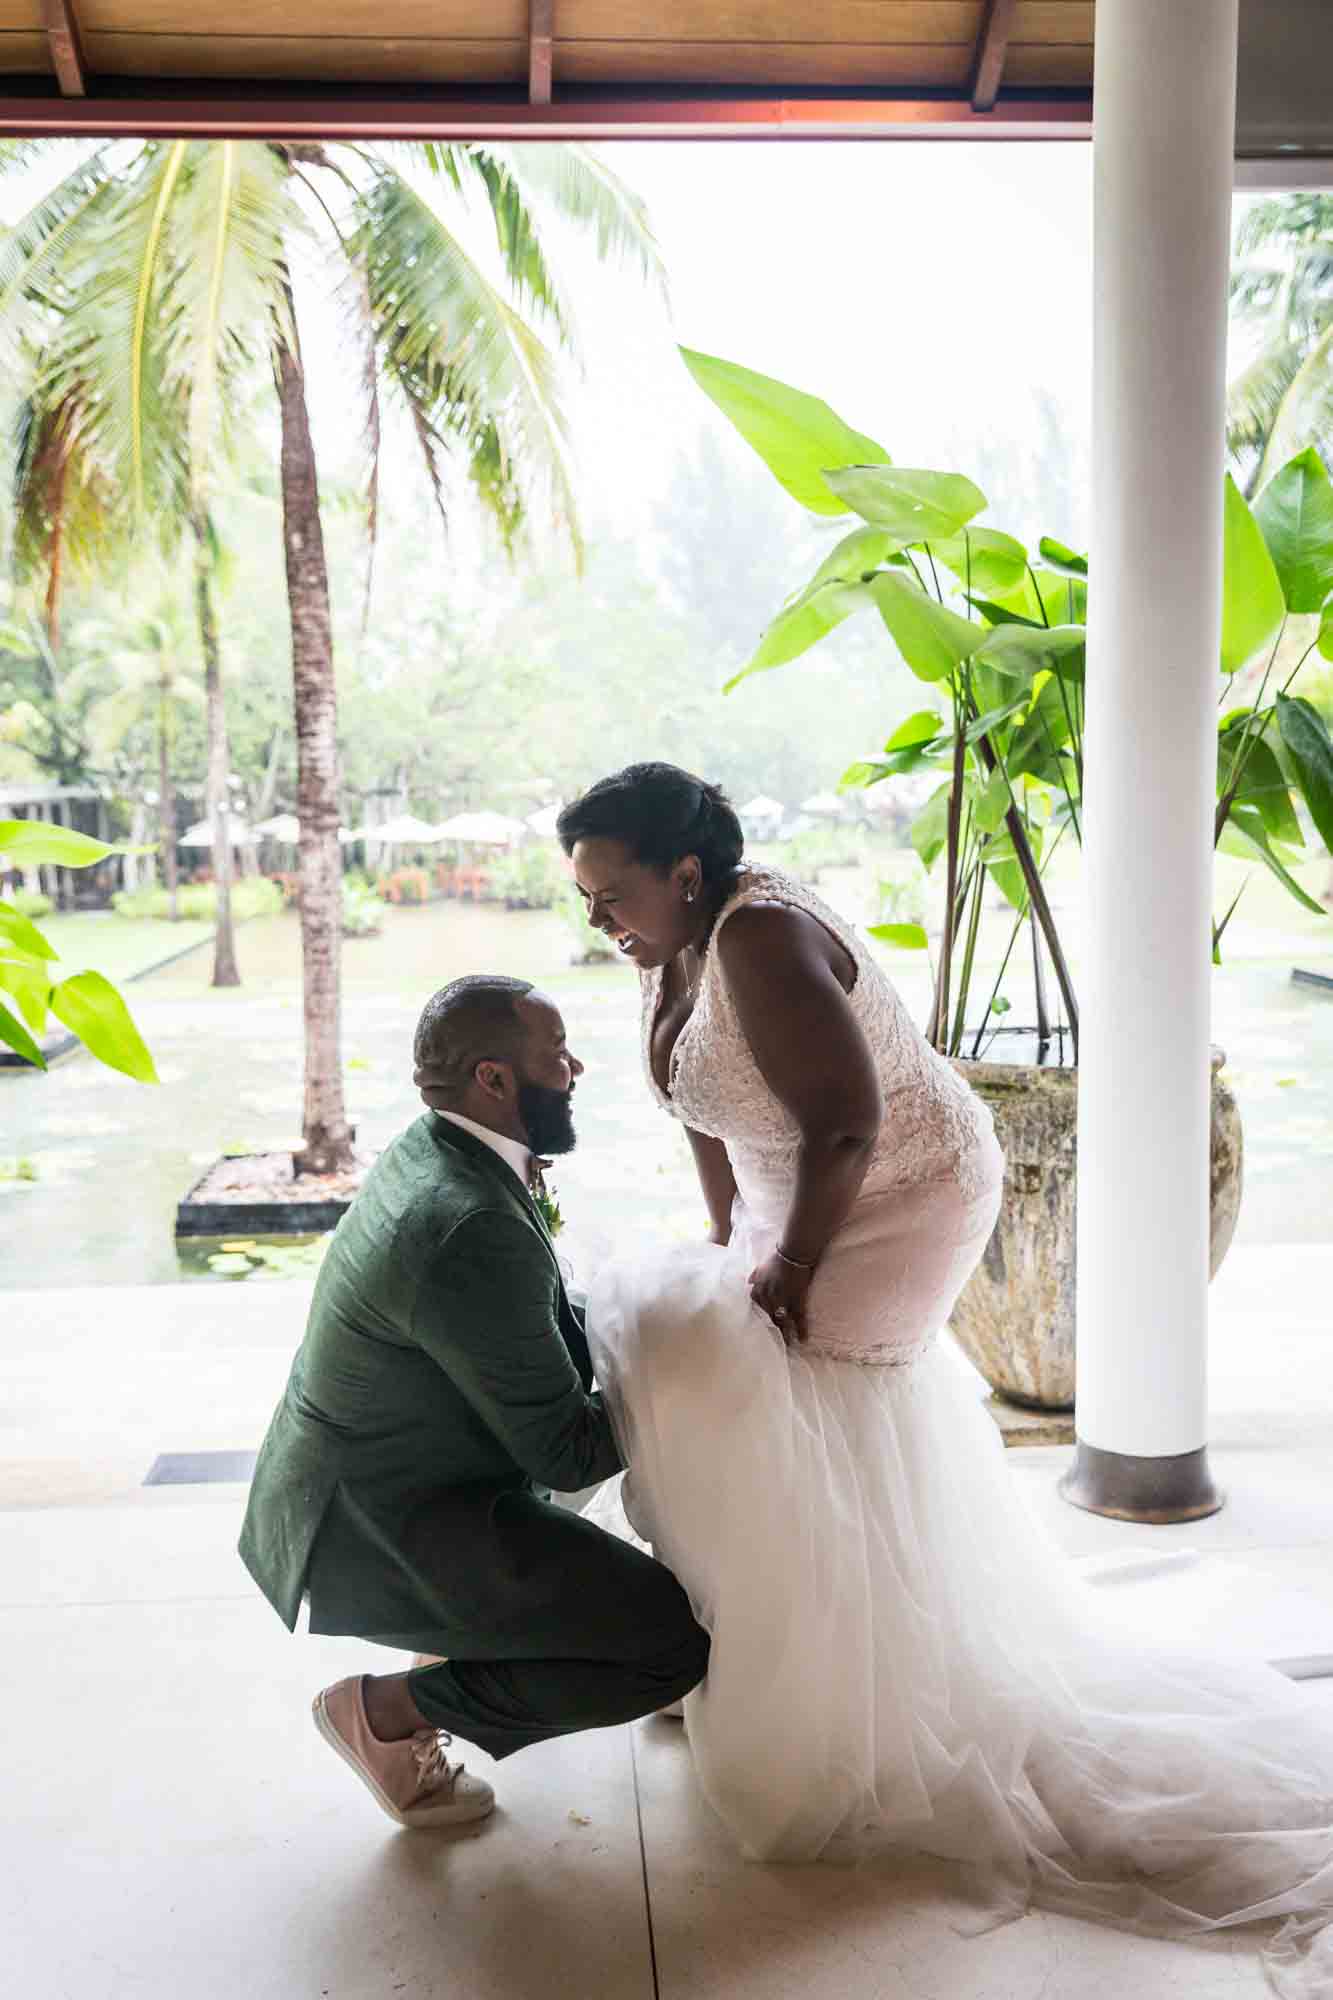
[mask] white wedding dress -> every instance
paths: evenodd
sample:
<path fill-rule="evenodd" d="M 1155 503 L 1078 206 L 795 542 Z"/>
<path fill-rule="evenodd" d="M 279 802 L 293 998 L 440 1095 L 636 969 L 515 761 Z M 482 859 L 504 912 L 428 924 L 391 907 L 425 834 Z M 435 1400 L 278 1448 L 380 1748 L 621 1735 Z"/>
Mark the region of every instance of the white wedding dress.
<path fill-rule="evenodd" d="M 748 900 L 782 901 L 815 914 L 857 962 L 852 1004 L 876 1059 L 886 1112 L 861 1195 L 824 1256 L 811 1289 L 809 1342 L 790 1350 L 748 1297 L 747 1272 L 777 1239 L 791 1192 L 799 1134 L 760 1076 L 711 948 L 694 1010 L 672 1054 L 670 1097 L 656 1089 L 647 1059 L 661 975 L 644 975 L 644 1055 L 653 1094 L 675 1117 L 726 1142 L 739 1190 L 732 1246 L 689 1245 L 603 1266 L 591 1282 L 587 1331 L 627 1459 L 623 1515 L 611 1487 L 589 1511 L 625 1533 L 625 1517 L 681 1579 L 713 1642 L 707 1679 L 686 1701 L 687 1733 L 704 1794 L 753 1859 L 851 1858 L 895 1847 L 959 1860 L 994 1916 L 1017 1915 L 1032 1903 L 1137 1928 L 1186 1934 L 1254 1920 L 1285 1919 L 1264 1948 L 1270 1978 L 1284 1995 L 1333 1995 L 1333 1717 L 1273 1669 L 1133 1639 L 1097 1587 L 1072 1574 L 1016 1493 L 997 1434 L 957 1359 L 936 1340 L 994 1225 L 1004 1165 L 984 1106 L 914 1028 L 891 984 L 857 934 L 803 887 L 772 871 L 748 870 L 717 926 Z"/>

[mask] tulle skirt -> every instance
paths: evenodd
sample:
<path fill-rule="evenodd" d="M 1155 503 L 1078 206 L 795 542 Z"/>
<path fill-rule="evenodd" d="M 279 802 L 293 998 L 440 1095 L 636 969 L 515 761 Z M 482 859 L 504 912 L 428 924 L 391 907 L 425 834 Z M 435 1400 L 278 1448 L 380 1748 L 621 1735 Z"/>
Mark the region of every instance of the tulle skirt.
<path fill-rule="evenodd" d="M 1131 1633 L 1105 1592 L 1071 1572 L 1018 1493 L 997 1435 L 958 1359 L 936 1340 L 896 1365 L 870 1365 L 787 1347 L 749 1299 L 746 1279 L 754 1244 L 743 1234 L 730 1250 L 681 1246 L 601 1269 L 590 1290 L 588 1334 L 630 1469 L 620 1496 L 607 1487 L 589 1510 L 606 1525 L 636 1531 L 679 1576 L 713 1642 L 707 1679 L 685 1702 L 688 1736 L 703 1792 L 751 1859 L 854 1859 L 896 1847 L 963 1863 L 983 1909 L 998 1921 L 1036 1904 L 1141 1930 L 1189 1933 L 1265 1919 L 1287 1920 L 1265 1946 L 1268 1974 L 1286 1996 L 1333 1994 L 1333 1718 L 1300 1686 L 1265 1666 L 1147 1642 Z"/>

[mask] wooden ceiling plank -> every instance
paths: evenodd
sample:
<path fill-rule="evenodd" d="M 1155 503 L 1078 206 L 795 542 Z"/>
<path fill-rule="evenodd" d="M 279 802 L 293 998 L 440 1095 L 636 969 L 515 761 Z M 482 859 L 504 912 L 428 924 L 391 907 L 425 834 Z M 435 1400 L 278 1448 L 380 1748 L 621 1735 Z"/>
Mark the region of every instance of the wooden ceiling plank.
<path fill-rule="evenodd" d="M 987 0 L 978 37 L 971 91 L 973 109 L 980 113 L 992 111 L 998 99 L 1010 35 L 1013 29 L 1017 0 Z"/>
<path fill-rule="evenodd" d="M 52 62 L 62 97 L 83 97 L 87 95 L 85 68 L 78 22 L 72 0 L 43 0 L 42 14 Z"/>
<path fill-rule="evenodd" d="M 536 105 L 549 105 L 552 101 L 553 64 L 554 0 L 529 0 L 529 29 L 528 36 L 529 58 L 529 103 Z"/>

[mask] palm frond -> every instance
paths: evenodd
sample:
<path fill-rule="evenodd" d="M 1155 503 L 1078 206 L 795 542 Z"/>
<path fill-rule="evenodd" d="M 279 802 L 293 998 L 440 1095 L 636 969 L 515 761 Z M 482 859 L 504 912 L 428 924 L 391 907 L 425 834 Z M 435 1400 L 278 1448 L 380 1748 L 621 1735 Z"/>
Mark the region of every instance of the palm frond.
<path fill-rule="evenodd" d="M 480 497 L 510 535 L 535 488 L 544 488 L 551 512 L 581 560 L 581 546 L 553 358 L 536 333 L 487 278 L 439 213 L 400 175 L 383 165 L 360 198 L 360 223 L 352 244 L 365 266 L 370 303 L 383 366 L 408 403 L 419 435 L 459 443 Z"/>
<path fill-rule="evenodd" d="M 1278 421 L 1281 409 L 1301 368 L 1302 351 L 1294 342 L 1279 340 L 1264 348 L 1229 385 L 1227 396 L 1227 446 L 1238 459 L 1248 452 L 1262 455 Z"/>
<path fill-rule="evenodd" d="M 256 365 L 257 335 L 287 316 L 285 233 L 296 225 L 297 215 L 288 190 L 289 169 L 279 154 L 265 144 L 217 140 L 191 144 L 170 210 L 163 246 L 167 289 L 163 304 L 166 379 L 180 386 L 188 409 L 187 441 L 190 486 L 195 505 L 205 506 L 215 464 L 227 441 L 226 413 L 237 406 L 225 393 L 236 374 Z"/>
<path fill-rule="evenodd" d="M 593 237 L 598 259 L 636 267 L 642 277 L 668 301 L 666 272 L 644 202 L 592 149 L 577 143 L 487 144 L 479 149 L 501 166 L 527 205 L 540 209 L 544 204 L 567 225 Z"/>
<path fill-rule="evenodd" d="M 116 192 L 109 161 L 110 145 L 103 145 L 81 157 L 71 171 L 0 238 L 0 375 L 13 381 L 19 365 L 18 357 L 23 340 L 41 338 L 43 305 L 59 308 L 74 296 L 69 271 L 80 269 L 80 251 L 87 234 Z"/>
<path fill-rule="evenodd" d="M 480 181 L 492 217 L 500 256 L 520 309 L 547 320 L 566 344 L 572 337 L 572 313 L 554 271 L 549 265 L 532 206 L 516 178 L 502 148 L 469 143 L 453 149 L 462 165 Z"/>
<path fill-rule="evenodd" d="M 1290 456 L 1312 444 L 1327 457 L 1333 436 L 1333 317 L 1319 338 L 1304 354 L 1278 409 L 1258 470 L 1256 485 L 1262 485 Z"/>

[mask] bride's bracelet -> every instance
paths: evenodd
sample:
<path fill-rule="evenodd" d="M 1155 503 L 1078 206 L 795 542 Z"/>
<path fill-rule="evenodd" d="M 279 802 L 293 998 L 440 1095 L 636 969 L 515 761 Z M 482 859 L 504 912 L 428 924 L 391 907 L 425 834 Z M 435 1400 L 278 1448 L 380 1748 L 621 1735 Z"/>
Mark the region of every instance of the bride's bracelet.
<path fill-rule="evenodd" d="M 794 1268 L 813 1274 L 817 1267 L 815 1262 L 807 1262 L 793 1258 L 782 1249 L 781 1245 L 775 1245 L 775 1254 L 785 1263 Z"/>

